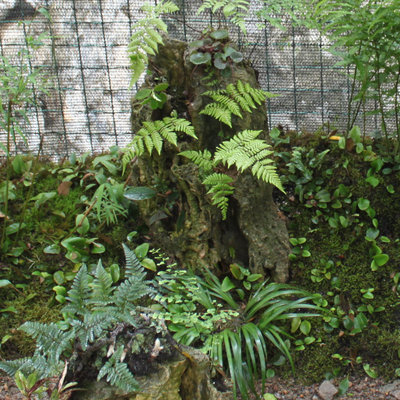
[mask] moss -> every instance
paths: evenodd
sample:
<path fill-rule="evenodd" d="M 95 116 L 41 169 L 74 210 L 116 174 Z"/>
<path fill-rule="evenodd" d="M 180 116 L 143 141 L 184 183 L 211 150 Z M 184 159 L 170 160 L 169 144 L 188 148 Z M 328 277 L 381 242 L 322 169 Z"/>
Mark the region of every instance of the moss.
<path fill-rule="evenodd" d="M 22 293 L 17 293 L 11 289 L 6 289 L 6 296 L 2 299 L 3 309 L 13 306 L 14 312 L 6 312 L 1 315 L 0 322 L 0 337 L 2 338 L 6 335 L 11 335 L 11 338 L 1 346 L 0 352 L 0 356 L 9 359 L 18 358 L 32 353 L 35 347 L 33 340 L 24 333 L 16 329 L 27 321 L 37 321 L 45 323 L 54 322 L 61 319 L 60 310 L 61 306 L 54 302 L 52 294 L 45 291 L 43 285 L 36 281 L 32 281 Z"/>

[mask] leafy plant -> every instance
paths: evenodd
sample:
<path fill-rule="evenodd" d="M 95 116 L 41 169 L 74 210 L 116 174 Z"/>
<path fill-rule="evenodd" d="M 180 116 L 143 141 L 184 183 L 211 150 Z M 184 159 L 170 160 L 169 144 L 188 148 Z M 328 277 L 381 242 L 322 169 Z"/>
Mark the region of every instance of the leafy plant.
<path fill-rule="evenodd" d="M 185 271 L 169 271 L 159 274 L 158 282 L 159 290 L 164 294 L 155 297 L 166 308 L 156 317 L 169 321 L 169 329 L 176 332 L 174 338 L 185 345 L 196 344 L 201 345 L 203 350 L 208 353 L 217 366 L 228 371 L 234 383 L 244 398 L 248 398 L 248 390 L 255 392 L 254 380 L 261 378 L 264 385 L 267 375 L 267 361 L 269 358 L 269 344 L 274 347 L 287 358 L 294 369 L 287 339 L 291 337 L 281 323 L 294 318 L 306 318 L 319 315 L 318 307 L 312 303 L 313 296 L 305 291 L 283 284 L 265 282 L 252 288 L 249 295 L 238 300 L 233 290 L 237 287 L 227 276 L 222 282 L 210 272 L 206 272 L 205 280 Z"/>
<path fill-rule="evenodd" d="M 162 109 L 164 105 L 167 100 L 167 95 L 163 92 L 169 87 L 168 83 L 164 82 L 158 84 L 152 88 L 143 88 L 137 91 L 134 97 L 138 100 L 141 100 L 141 105 L 149 104 L 152 110 L 158 109 Z"/>
<path fill-rule="evenodd" d="M 276 172 L 276 167 L 272 164 L 273 160 L 269 158 L 273 153 L 265 140 L 257 138 L 262 131 L 256 131 L 246 130 L 240 132 L 228 141 L 222 142 L 217 148 L 213 157 L 209 151 L 184 151 L 179 154 L 188 158 L 200 167 L 207 176 L 202 183 L 211 187 L 207 193 L 212 194 L 212 203 L 220 208 L 222 213 L 223 219 L 226 219 L 228 206 L 228 196 L 232 195 L 234 190 L 232 185 L 234 181 L 232 177 L 224 173 L 213 173 L 213 170 L 217 168 L 219 164 L 226 165 L 229 169 L 234 165 L 239 173 L 249 169 L 254 177 L 271 184 L 283 191 L 279 177 Z"/>
<path fill-rule="evenodd" d="M 24 358 L 17 360 L 0 362 L 0 368 L 10 375 L 18 377 L 27 376 L 29 381 L 46 379 L 60 374 L 63 370 L 66 361 L 70 358 L 75 359 L 81 351 L 91 353 L 96 352 L 103 358 L 98 352 L 103 348 L 108 360 L 99 367 L 97 379 L 101 380 L 104 376 L 109 383 L 127 391 L 138 390 L 138 385 L 127 365 L 128 357 L 125 362 L 122 353 L 129 350 L 122 344 L 116 343 L 118 333 L 137 327 L 140 318 L 136 313 L 136 302 L 140 299 L 153 293 L 151 286 L 145 279 L 146 274 L 134 252 L 124 245 L 124 249 L 126 260 L 125 279 L 117 286 L 113 286 L 113 280 L 111 274 L 107 272 L 100 260 L 93 275 L 89 273 L 86 264 L 82 266 L 75 278 L 67 296 L 68 304 L 62 309 L 65 319 L 59 323 L 46 324 L 35 322 L 26 322 L 19 329 L 36 339 L 37 346 L 34 355 L 30 358 Z M 31 390 L 35 384 L 27 383 L 27 387 Z"/>
<path fill-rule="evenodd" d="M 400 59 L 400 48 L 394 44 L 399 42 L 400 13 L 397 1 L 379 1 L 342 0 L 333 2 L 319 1 L 312 2 L 314 24 L 317 28 L 333 42 L 332 53 L 341 58 L 339 65 L 350 69 L 351 87 L 348 109 L 348 117 L 347 132 L 352 128 L 360 111 L 369 99 L 376 101 L 381 119 L 381 129 L 386 139 L 387 150 L 389 150 L 389 128 L 387 120 L 390 116 L 394 116 L 398 142 L 400 138 L 398 91 L 400 76 L 400 71 L 398 67 Z"/>
<path fill-rule="evenodd" d="M 197 138 L 193 127 L 189 121 L 183 118 L 178 118 L 175 114 L 170 117 L 166 117 L 162 120 L 152 121 L 144 121 L 142 127 L 136 134 L 132 142 L 126 148 L 122 159 L 125 170 L 126 167 L 135 157 L 143 155 L 146 151 L 151 155 L 154 149 L 160 154 L 162 150 L 164 140 L 176 146 L 178 137 L 178 132 L 184 133 L 194 138 Z"/>
<path fill-rule="evenodd" d="M 217 69 L 225 72 L 224 76 L 230 76 L 231 70 L 226 69 L 233 64 L 231 63 L 240 63 L 243 59 L 243 54 L 230 45 L 229 40 L 229 35 L 226 29 L 212 31 L 206 34 L 203 38 L 190 43 L 189 46 L 191 49 L 190 61 L 196 65 L 204 65 L 209 66 L 213 65 Z"/>
<path fill-rule="evenodd" d="M 243 118 L 241 111 L 252 112 L 252 110 L 263 104 L 267 98 L 275 97 L 274 95 L 263 90 L 254 88 L 248 83 L 244 83 L 238 79 L 236 85 L 232 83 L 227 85 L 225 89 L 207 91 L 202 94 L 211 98 L 212 98 L 213 102 L 206 105 L 204 109 L 199 113 L 206 115 L 208 115 L 218 120 L 232 128 L 231 117 L 235 115 L 240 118 Z"/>
<path fill-rule="evenodd" d="M 48 36 L 47 32 L 41 34 L 37 37 L 33 36 L 30 31 L 30 22 L 24 22 L 29 28 L 25 40 L 25 46 L 18 51 L 16 64 L 12 62 L 9 58 L 1 55 L 0 76 L 0 127 L 6 134 L 6 143 L 0 143 L 0 147 L 4 152 L 6 157 L 6 161 L 5 165 L 6 175 L 3 198 L 4 206 L 2 214 L 4 214 L 0 248 L 4 251 L 4 245 L 7 235 L 9 193 L 11 184 L 10 179 L 10 162 L 12 141 L 13 143 L 19 135 L 26 144 L 27 142 L 21 122 L 29 123 L 26 111 L 27 107 L 35 104 L 38 93 L 47 93 L 47 83 L 41 73 L 41 69 L 37 67 L 33 67 L 31 61 L 32 54 L 40 47 Z M 39 7 L 38 11 L 46 16 L 46 10 Z"/>
<path fill-rule="evenodd" d="M 203 12 L 209 10 L 214 14 L 219 14 L 228 20 L 234 25 L 238 26 L 243 33 L 246 34 L 247 30 L 246 31 L 245 18 L 249 12 L 250 2 L 245 0 L 205 0 L 202 5 L 198 9 L 198 13 Z"/>
<path fill-rule="evenodd" d="M 132 36 L 128 48 L 128 52 L 132 71 L 131 86 L 135 84 L 147 67 L 149 55 L 155 55 L 158 51 L 158 45 L 164 43 L 161 34 L 157 31 L 167 32 L 167 26 L 164 21 L 160 18 L 162 14 L 177 12 L 180 9 L 171 1 L 166 1 L 162 0 L 154 6 L 149 4 L 144 5 L 141 9 L 145 13 L 145 17 L 139 20 L 135 25 L 135 32 Z"/>

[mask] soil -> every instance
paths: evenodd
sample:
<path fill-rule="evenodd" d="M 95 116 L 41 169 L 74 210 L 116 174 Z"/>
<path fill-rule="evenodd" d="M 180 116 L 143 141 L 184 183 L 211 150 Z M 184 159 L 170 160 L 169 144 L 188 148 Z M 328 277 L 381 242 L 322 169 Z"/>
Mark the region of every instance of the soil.
<path fill-rule="evenodd" d="M 349 388 L 345 395 L 340 396 L 336 395 L 333 399 L 370 400 L 389 400 L 400 399 L 400 397 L 396 397 L 397 392 L 385 392 L 384 388 L 386 387 L 387 383 L 379 379 L 372 379 L 367 377 L 365 378 L 350 378 Z M 316 384 L 309 386 L 302 385 L 292 380 L 285 380 L 278 378 L 274 378 L 268 381 L 264 393 L 269 393 L 274 395 L 277 400 L 320 400 L 324 398 L 319 396 L 318 391 L 320 384 Z M 12 379 L 8 377 L 0 377 L 0 400 L 22 400 L 24 399 Z M 338 381 L 332 381 L 337 388 L 340 382 Z"/>

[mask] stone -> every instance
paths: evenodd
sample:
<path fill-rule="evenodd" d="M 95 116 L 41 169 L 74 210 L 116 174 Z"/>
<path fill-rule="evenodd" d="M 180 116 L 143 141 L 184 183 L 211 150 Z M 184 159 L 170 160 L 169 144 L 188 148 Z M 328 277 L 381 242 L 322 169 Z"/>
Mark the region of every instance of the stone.
<path fill-rule="evenodd" d="M 334 396 L 338 393 L 338 389 L 328 380 L 324 380 L 318 389 L 318 393 L 322 400 L 332 400 Z"/>
<path fill-rule="evenodd" d="M 185 353 L 187 357 L 180 355 L 174 360 L 168 361 L 160 364 L 157 371 L 146 376 L 136 377 L 142 389 L 140 392 L 125 393 L 119 389 L 109 385 L 103 381 L 92 381 L 85 385 L 83 391 L 77 391 L 73 393 L 71 400 L 227 400 L 232 398 L 232 393 L 228 391 L 224 393 L 219 392 L 212 384 L 210 378 L 211 364 L 209 358 L 204 354 L 198 350 L 187 347 L 185 347 Z"/>

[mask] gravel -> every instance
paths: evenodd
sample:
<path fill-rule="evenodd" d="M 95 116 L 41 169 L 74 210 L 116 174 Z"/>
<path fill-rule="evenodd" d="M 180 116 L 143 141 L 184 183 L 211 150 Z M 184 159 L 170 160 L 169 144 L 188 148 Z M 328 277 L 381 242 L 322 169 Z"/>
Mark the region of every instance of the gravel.
<path fill-rule="evenodd" d="M 332 400 L 340 399 L 357 400 L 400 400 L 400 380 L 389 383 L 379 379 L 363 378 L 358 378 L 350 377 L 350 381 L 348 391 L 340 397 L 337 393 Z M 308 386 L 303 385 L 293 380 L 284 380 L 279 377 L 268 380 L 264 393 L 269 393 L 274 395 L 277 400 L 325 400 L 319 395 L 322 382 Z M 23 400 L 24 398 L 19 392 L 12 379 L 5 377 L 0 377 L 0 400 Z M 331 383 L 338 389 L 340 380 L 332 380 Z M 262 400 L 262 398 L 252 396 L 252 400 Z"/>

